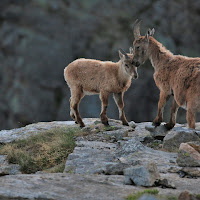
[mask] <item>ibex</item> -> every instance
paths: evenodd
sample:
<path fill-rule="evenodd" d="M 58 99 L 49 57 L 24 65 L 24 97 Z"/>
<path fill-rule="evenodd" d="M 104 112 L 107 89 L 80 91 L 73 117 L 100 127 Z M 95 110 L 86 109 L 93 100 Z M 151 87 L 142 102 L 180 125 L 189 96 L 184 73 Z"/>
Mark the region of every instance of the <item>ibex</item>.
<path fill-rule="evenodd" d="M 136 79 L 138 78 L 137 69 L 134 64 L 133 59 L 133 48 L 130 48 L 130 54 L 128 54 L 122 50 L 119 50 L 119 54 L 120 60 L 116 63 L 109 61 L 102 61 L 91 59 L 83 59 L 85 58 L 78 59 L 69 64 L 64 70 L 64 77 L 67 83 L 70 88 L 71 93 L 70 104 L 70 115 L 72 119 L 82 127 L 85 126 L 80 116 L 79 111 L 79 104 L 81 99 L 86 95 L 100 94 L 100 98 L 102 105 L 100 117 L 103 124 L 108 126 L 108 119 L 106 115 L 109 94 L 112 93 L 119 110 L 119 116 L 124 126 L 129 124 L 125 116 L 124 109 L 124 103 L 123 99 L 124 93 L 130 87 L 132 78 Z"/>
<path fill-rule="evenodd" d="M 134 28 L 134 37 L 135 39 L 133 43 L 134 49 L 134 61 L 137 67 L 142 64 L 149 58 L 154 69 L 154 79 L 156 84 L 160 91 L 160 96 L 158 104 L 158 112 L 156 117 L 154 121 L 153 120 L 153 125 L 158 126 L 160 125 L 163 119 L 163 110 L 166 103 L 170 96 L 173 95 L 174 97 L 173 102 L 171 108 L 171 114 L 170 121 L 165 125 L 168 130 L 174 127 L 176 122 L 176 117 L 179 106 L 187 110 L 187 121 L 190 128 L 195 128 L 195 114 L 200 111 L 200 58 L 191 58 L 184 56 L 178 55 L 174 55 L 162 45 L 162 44 L 152 37 L 154 33 L 154 29 L 150 30 L 150 28 L 145 36 L 140 36 L 140 22 L 136 21 Z"/>

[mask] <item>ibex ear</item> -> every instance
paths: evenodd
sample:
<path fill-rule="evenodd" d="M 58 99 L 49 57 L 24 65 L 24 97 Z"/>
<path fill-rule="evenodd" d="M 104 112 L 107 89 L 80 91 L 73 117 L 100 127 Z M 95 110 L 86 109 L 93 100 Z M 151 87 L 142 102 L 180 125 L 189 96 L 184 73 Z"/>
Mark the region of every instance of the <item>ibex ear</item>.
<path fill-rule="evenodd" d="M 148 31 L 149 36 L 153 36 L 155 32 L 155 29 L 153 27 L 152 31 L 150 28 Z"/>
<path fill-rule="evenodd" d="M 153 36 L 155 32 L 155 31 L 154 27 L 151 31 L 151 36 Z"/>
<path fill-rule="evenodd" d="M 151 36 L 151 29 L 148 29 L 148 30 L 145 36 L 146 41 L 149 42 L 149 36 Z"/>
<path fill-rule="evenodd" d="M 125 58 L 125 56 L 120 52 L 122 51 L 118 50 L 119 54 L 119 56 L 121 60 Z"/>
<path fill-rule="evenodd" d="M 131 47 L 129 48 L 130 54 L 133 54 L 133 48 Z"/>

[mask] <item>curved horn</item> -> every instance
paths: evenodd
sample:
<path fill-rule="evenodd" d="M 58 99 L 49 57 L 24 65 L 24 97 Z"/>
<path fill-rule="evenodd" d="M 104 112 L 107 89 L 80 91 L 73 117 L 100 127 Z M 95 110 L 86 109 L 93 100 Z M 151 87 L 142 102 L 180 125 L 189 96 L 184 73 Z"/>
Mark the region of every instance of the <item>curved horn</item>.
<path fill-rule="evenodd" d="M 120 48 L 119 50 L 120 50 L 123 55 L 125 55 L 125 58 L 128 59 L 129 59 L 128 55 L 127 54 L 124 50 Z"/>
<path fill-rule="evenodd" d="M 141 36 L 140 33 L 140 26 L 141 20 L 139 20 L 137 19 L 134 24 L 133 35 L 134 33 L 134 38 L 136 39 Z"/>

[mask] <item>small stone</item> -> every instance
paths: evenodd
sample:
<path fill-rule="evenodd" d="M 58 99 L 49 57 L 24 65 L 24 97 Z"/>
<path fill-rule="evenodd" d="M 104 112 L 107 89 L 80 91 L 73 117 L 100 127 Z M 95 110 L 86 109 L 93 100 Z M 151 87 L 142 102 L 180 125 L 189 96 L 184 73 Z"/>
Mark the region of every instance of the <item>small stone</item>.
<path fill-rule="evenodd" d="M 186 174 L 184 175 L 189 175 L 193 177 L 200 177 L 200 167 L 184 167 L 180 170 L 184 173 Z"/>
<path fill-rule="evenodd" d="M 178 200 L 194 200 L 194 196 L 189 193 L 188 191 L 185 191 L 183 192 L 179 195 Z"/>
<path fill-rule="evenodd" d="M 177 160 L 177 164 L 182 167 L 200 167 L 200 153 L 196 150 L 197 149 L 200 147 L 195 143 L 181 143 L 180 147 L 179 148 Z M 196 149 L 195 148 L 196 146 Z"/>
<path fill-rule="evenodd" d="M 156 166 L 155 163 L 148 163 L 142 166 L 136 165 L 138 166 L 131 167 L 124 170 L 124 174 L 126 178 L 127 181 L 128 179 L 129 178 L 135 185 L 142 186 L 153 186 L 156 180 L 160 179 L 160 176 Z"/>
<path fill-rule="evenodd" d="M 166 135 L 167 135 L 168 131 L 164 125 L 161 125 L 156 127 L 152 125 L 149 125 L 145 126 L 145 129 L 149 131 L 152 137 L 159 140 L 163 140 Z"/>
<path fill-rule="evenodd" d="M 130 125 L 133 129 L 134 128 L 136 127 L 136 123 L 134 121 L 130 121 L 132 122 L 129 122 L 129 127 Z"/>
<path fill-rule="evenodd" d="M 160 180 L 156 181 L 156 185 L 159 186 L 161 186 L 163 188 L 169 188 L 176 189 L 176 188 L 175 184 L 171 182 L 167 179 L 166 178 L 164 179 L 158 179 Z"/>

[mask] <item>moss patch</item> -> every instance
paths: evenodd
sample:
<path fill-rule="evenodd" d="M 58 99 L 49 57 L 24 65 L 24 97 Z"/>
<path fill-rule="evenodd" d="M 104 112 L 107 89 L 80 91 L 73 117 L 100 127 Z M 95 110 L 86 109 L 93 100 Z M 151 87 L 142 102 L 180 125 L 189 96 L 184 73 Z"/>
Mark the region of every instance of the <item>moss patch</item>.
<path fill-rule="evenodd" d="M 111 131 L 119 129 L 120 128 L 118 128 L 114 126 L 105 126 L 104 129 L 104 131 Z"/>
<path fill-rule="evenodd" d="M 128 200 L 137 200 L 144 194 L 149 194 L 156 195 L 160 192 L 156 189 L 147 189 L 143 191 L 140 191 L 131 195 L 130 195 L 125 199 Z"/>
<path fill-rule="evenodd" d="M 26 139 L 20 140 L 4 145 L 0 147 L 0 154 L 7 155 L 8 163 L 19 164 L 22 172 L 27 174 L 34 173 L 38 171 L 55 172 L 63 172 L 66 160 L 68 156 L 73 150 L 75 146 L 75 142 L 74 137 L 76 135 L 81 135 L 81 131 L 80 128 L 65 128 L 56 128 L 49 130 L 37 133 L 33 136 Z"/>
<path fill-rule="evenodd" d="M 200 200 L 200 194 L 197 194 L 196 197 L 198 200 Z"/>

